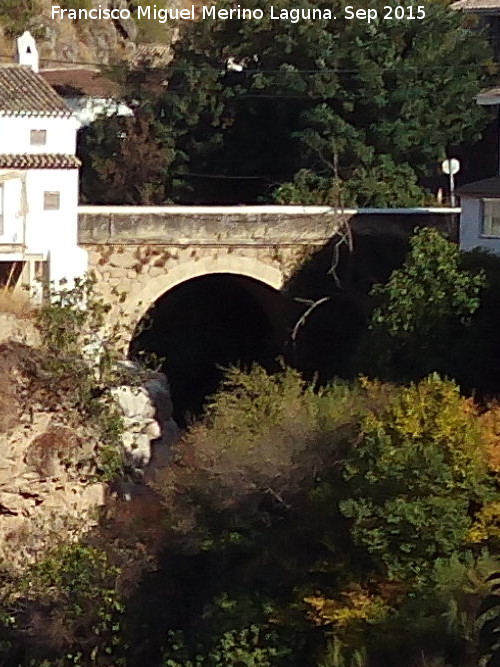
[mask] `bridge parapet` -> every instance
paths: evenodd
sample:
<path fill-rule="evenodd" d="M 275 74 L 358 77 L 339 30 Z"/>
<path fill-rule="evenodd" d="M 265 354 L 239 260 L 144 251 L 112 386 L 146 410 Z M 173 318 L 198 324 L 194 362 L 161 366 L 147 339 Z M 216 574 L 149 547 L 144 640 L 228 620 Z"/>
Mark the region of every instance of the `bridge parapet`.
<path fill-rule="evenodd" d="M 183 245 L 254 245 L 319 244 L 327 242 L 352 216 L 353 211 L 341 211 L 327 207 L 283 207 L 279 206 L 231 207 L 91 207 L 79 207 L 79 243 L 115 243 L 122 244 L 157 243 Z"/>
<path fill-rule="evenodd" d="M 352 229 L 356 246 L 356 237 L 398 237 L 406 240 L 417 226 L 437 227 L 455 238 L 459 209 L 430 208 L 424 209 L 338 209 L 327 207 L 267 206 L 215 207 L 169 207 L 81 206 L 79 210 L 79 242 L 89 253 L 90 267 L 97 277 L 99 291 L 114 306 L 110 318 L 121 318 L 120 308 L 131 321 L 136 322 L 157 299 L 183 282 L 211 274 L 233 274 L 250 278 L 279 291 L 309 255 L 330 242 L 347 222 Z M 117 289 L 127 294 L 125 303 L 119 307 L 115 293 Z"/>
<path fill-rule="evenodd" d="M 438 227 L 451 233 L 460 209 L 441 208 L 389 209 L 342 209 L 331 207 L 309 206 L 252 206 L 208 207 L 180 206 L 155 207 L 100 206 L 80 206 L 79 211 L 79 243 L 84 244 L 132 244 L 211 245 L 316 245 L 326 243 L 348 222 L 361 234 L 386 233 L 393 235 L 409 234 L 417 224 Z"/>

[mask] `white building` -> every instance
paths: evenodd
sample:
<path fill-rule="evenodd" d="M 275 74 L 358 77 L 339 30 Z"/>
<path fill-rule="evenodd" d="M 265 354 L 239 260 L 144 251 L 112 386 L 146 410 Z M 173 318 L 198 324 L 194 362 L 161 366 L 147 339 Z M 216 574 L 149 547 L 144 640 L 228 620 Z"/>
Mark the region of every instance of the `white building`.
<path fill-rule="evenodd" d="M 477 247 L 500 255 L 500 175 L 462 186 L 459 190 L 461 201 L 460 232 L 460 248 L 467 251 Z"/>
<path fill-rule="evenodd" d="M 80 66 L 69 68 L 47 68 L 40 71 L 45 80 L 52 86 L 73 112 L 81 126 L 88 125 L 100 117 L 113 115 L 128 116 L 134 115 L 132 109 L 119 99 L 119 85 L 107 77 L 97 68 Z"/>
<path fill-rule="evenodd" d="M 34 41 L 28 32 L 18 39 L 19 64 L 0 66 L 0 279 L 14 275 L 24 283 L 34 285 L 35 273 L 57 283 L 63 279 L 71 280 L 84 273 L 87 267 L 87 253 L 77 245 L 77 223 L 79 162 L 75 155 L 78 122 L 67 105 L 38 73 L 38 55 Z"/>

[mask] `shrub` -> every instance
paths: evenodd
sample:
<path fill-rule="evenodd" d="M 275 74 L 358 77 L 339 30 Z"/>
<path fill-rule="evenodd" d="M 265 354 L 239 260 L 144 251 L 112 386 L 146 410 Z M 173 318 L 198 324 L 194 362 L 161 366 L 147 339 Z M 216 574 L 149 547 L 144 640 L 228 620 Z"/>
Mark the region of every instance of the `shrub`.
<path fill-rule="evenodd" d="M 352 522 L 352 534 L 355 544 L 364 547 L 384 569 L 389 577 L 407 581 L 424 578 L 435 559 L 466 552 L 473 519 L 472 507 L 479 507 L 492 496 L 487 476 L 486 449 L 478 418 L 472 403 L 461 397 L 455 384 L 431 376 L 420 383 L 400 390 L 390 400 L 381 415 L 370 411 L 361 421 L 359 438 L 343 471 L 350 497 L 341 502 L 342 513 Z"/>
<path fill-rule="evenodd" d="M 44 400 L 60 408 L 68 407 L 68 412 L 76 410 L 80 417 L 96 428 L 101 445 L 101 457 L 98 465 L 101 475 L 108 479 L 118 475 L 122 467 L 121 450 L 122 421 L 113 402 L 105 393 L 105 389 L 117 382 L 116 362 L 119 357 L 118 346 L 120 324 L 110 328 L 106 326 L 106 317 L 111 307 L 95 292 L 95 276 L 90 276 L 84 279 L 76 279 L 74 286 L 67 287 L 63 284 L 51 291 L 49 297 L 35 314 L 35 323 L 40 335 L 43 358 L 39 381 Z"/>
<path fill-rule="evenodd" d="M 333 410 L 340 425 L 348 422 L 351 416 L 342 414 L 342 407 L 352 399 L 351 391 L 340 385 L 316 396 L 313 386 L 307 385 L 294 370 L 286 369 L 275 375 L 269 375 L 263 368 L 256 366 L 248 373 L 235 369 L 230 370 L 221 390 L 208 405 L 204 421 L 193 426 L 175 450 L 172 464 L 162 473 L 158 486 L 168 508 L 172 525 L 178 533 L 208 546 L 217 534 L 232 542 L 238 539 L 238 526 L 247 526 L 254 521 L 268 523 L 270 507 L 278 513 L 289 511 L 293 498 L 313 483 L 316 468 L 321 467 L 323 457 L 336 456 L 335 446 L 323 434 L 331 425 Z"/>
<path fill-rule="evenodd" d="M 287 653 L 276 646 L 276 639 L 271 632 L 254 625 L 247 628 L 227 631 L 214 638 L 212 648 L 197 647 L 196 655 L 187 657 L 190 652 L 185 646 L 183 636 L 179 633 L 171 633 L 170 637 L 169 646 L 165 651 L 163 667 L 202 667 L 206 665 L 213 667 L 233 667 L 237 665 L 244 665 L 248 667 L 271 667 L 277 664 L 276 659 Z"/>
<path fill-rule="evenodd" d="M 28 28 L 33 29 L 32 22 L 39 14 L 40 9 L 37 0 L 2 0 L 0 11 L 0 22 L 4 28 L 8 36 L 12 37 L 17 36 Z"/>
<path fill-rule="evenodd" d="M 111 563 L 108 555 L 102 550 L 80 543 L 56 546 L 22 574 L 12 578 L 4 589 L 2 605 L 4 617 L 10 618 L 14 636 L 19 641 L 31 636 L 36 638 L 36 642 L 28 651 L 25 664 L 36 667 L 49 664 L 53 667 L 90 664 L 116 666 L 123 664 L 119 654 L 119 648 L 122 644 L 121 631 L 121 621 L 124 610 L 124 605 L 117 590 L 117 580 L 121 572 L 119 568 Z M 45 659 L 46 655 L 52 655 L 50 662 Z"/>
<path fill-rule="evenodd" d="M 376 285 L 371 292 L 374 304 L 368 333 L 361 350 L 362 367 L 382 378 L 403 381 L 421 378 L 433 371 L 448 373 L 455 365 L 456 342 L 470 324 L 472 317 L 480 305 L 480 297 L 486 281 L 484 272 L 477 269 L 470 271 L 461 268 L 459 248 L 455 244 L 446 240 L 437 230 L 424 228 L 416 232 L 410 243 L 410 251 L 402 267 L 394 271 L 385 285 Z"/>

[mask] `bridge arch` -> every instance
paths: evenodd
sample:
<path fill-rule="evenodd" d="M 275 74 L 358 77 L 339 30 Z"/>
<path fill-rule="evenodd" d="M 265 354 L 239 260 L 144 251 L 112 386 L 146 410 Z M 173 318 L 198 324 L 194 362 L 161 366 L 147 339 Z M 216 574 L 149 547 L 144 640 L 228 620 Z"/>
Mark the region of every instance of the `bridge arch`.
<path fill-rule="evenodd" d="M 130 317 L 130 324 L 135 327 L 149 310 L 162 296 L 181 284 L 192 279 L 215 274 L 231 274 L 250 278 L 278 291 L 282 288 L 285 278 L 281 270 L 277 267 L 255 258 L 228 253 L 212 257 L 204 257 L 181 263 L 171 268 L 167 268 L 164 273 L 154 277 L 148 276 L 139 289 L 128 297 L 122 307 L 123 311 Z"/>
<path fill-rule="evenodd" d="M 217 388 L 224 374 L 223 369 L 233 365 L 248 367 L 253 363 L 259 363 L 269 369 L 276 368 L 276 358 L 282 354 L 287 328 L 289 299 L 280 289 L 283 283 L 283 275 L 277 265 L 230 253 L 219 256 L 188 260 L 152 277 L 144 276 L 145 282 L 134 294 L 135 310 L 134 315 L 135 325 L 128 352 L 132 359 L 155 359 L 155 367 L 161 359 L 161 369 L 169 376 L 176 419 L 183 424 L 187 415 L 200 414 L 206 400 Z"/>

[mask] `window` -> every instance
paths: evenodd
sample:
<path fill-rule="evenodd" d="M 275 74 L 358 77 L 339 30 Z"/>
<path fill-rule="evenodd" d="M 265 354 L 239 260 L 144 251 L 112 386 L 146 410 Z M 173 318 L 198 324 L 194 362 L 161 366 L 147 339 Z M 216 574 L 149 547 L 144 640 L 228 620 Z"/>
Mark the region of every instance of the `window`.
<path fill-rule="evenodd" d="M 60 192 L 44 192 L 44 210 L 60 210 Z"/>
<path fill-rule="evenodd" d="M 483 210 L 482 231 L 482 236 L 489 236 L 500 237 L 500 199 L 483 199 L 482 206 Z"/>
<path fill-rule="evenodd" d="M 47 130 L 31 130 L 30 137 L 30 141 L 31 145 L 39 146 L 42 145 L 46 145 L 47 141 Z"/>

